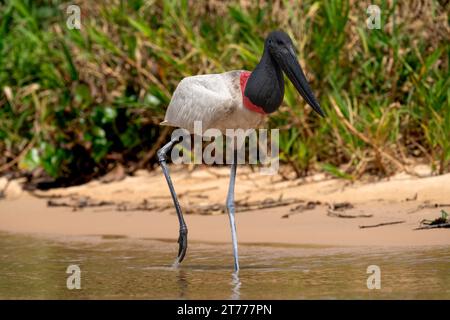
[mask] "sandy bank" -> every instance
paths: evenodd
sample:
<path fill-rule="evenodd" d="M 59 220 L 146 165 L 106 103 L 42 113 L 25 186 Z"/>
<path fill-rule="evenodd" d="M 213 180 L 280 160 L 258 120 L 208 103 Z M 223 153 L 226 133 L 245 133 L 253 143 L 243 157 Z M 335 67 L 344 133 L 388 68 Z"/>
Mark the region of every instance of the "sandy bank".
<path fill-rule="evenodd" d="M 236 197 L 243 211 L 237 213 L 238 239 L 240 243 L 271 243 L 294 244 L 400 246 L 450 245 L 450 229 L 414 230 L 423 219 L 433 219 L 439 217 L 441 208 L 450 212 L 450 174 L 424 178 L 418 178 L 402 174 L 387 180 L 370 183 L 351 183 L 318 175 L 306 179 L 285 181 L 279 176 L 263 176 L 246 168 L 239 168 L 236 190 Z M 121 181 L 106 184 L 96 181 L 80 186 L 41 192 L 36 197 L 12 185 L 5 199 L 0 200 L 0 230 L 13 232 L 70 235 L 102 235 L 109 234 L 133 237 L 177 240 L 178 226 L 167 187 L 160 172 L 139 172 L 135 177 L 127 177 Z M 199 168 L 192 172 L 174 168 L 173 179 L 182 205 L 186 212 L 201 212 L 210 214 L 186 214 L 190 241 L 227 242 L 231 240 L 227 215 L 220 213 L 225 200 L 228 181 L 228 168 Z M 55 204 L 78 205 L 85 203 L 87 207 L 80 208 L 64 207 L 47 207 L 48 196 Z M 331 211 L 329 205 L 348 201 L 351 206 Z M 391 222 L 402 222 L 397 224 L 362 229 L 359 227 Z M 90 207 L 104 200 L 104 205 Z M 256 209 L 249 204 L 265 208 Z M 268 203 L 273 203 L 273 207 L 267 208 Z M 436 203 L 443 207 L 433 207 Z M 315 202 L 312 206 L 308 201 Z"/>

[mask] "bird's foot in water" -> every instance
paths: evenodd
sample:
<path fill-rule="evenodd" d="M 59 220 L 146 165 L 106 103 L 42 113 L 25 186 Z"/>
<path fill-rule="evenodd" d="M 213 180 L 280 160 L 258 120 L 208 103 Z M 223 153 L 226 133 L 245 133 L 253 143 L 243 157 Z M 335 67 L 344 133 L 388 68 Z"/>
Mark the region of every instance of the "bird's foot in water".
<path fill-rule="evenodd" d="M 183 260 L 185 256 L 187 249 L 187 234 L 188 232 L 186 228 L 182 229 L 180 229 L 179 237 L 178 241 L 179 245 L 179 250 L 177 259 L 178 263 L 181 263 Z"/>

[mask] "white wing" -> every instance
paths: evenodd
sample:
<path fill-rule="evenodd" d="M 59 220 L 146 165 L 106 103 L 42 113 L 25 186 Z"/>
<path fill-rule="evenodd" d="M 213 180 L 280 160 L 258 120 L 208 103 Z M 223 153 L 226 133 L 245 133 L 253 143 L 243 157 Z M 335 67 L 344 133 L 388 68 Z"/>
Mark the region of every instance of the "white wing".
<path fill-rule="evenodd" d="M 233 107 L 237 102 L 237 98 L 230 89 L 232 89 L 233 76 L 224 74 L 212 74 L 208 75 L 201 75 L 184 78 L 179 84 L 176 89 L 166 112 L 165 119 L 166 124 L 187 129 L 193 133 L 194 121 L 201 121 L 204 130 L 214 126 L 218 119 L 223 119 L 226 114 L 232 112 Z"/>

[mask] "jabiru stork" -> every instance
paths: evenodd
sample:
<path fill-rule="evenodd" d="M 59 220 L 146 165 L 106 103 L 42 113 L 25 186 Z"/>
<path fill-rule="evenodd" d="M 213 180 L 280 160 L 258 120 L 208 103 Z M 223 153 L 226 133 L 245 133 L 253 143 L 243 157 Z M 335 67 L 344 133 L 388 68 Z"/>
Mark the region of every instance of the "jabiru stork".
<path fill-rule="evenodd" d="M 202 121 L 202 129 L 217 128 L 224 134 L 226 129 L 251 129 L 260 126 L 266 116 L 276 111 L 280 106 L 284 97 L 284 72 L 306 102 L 321 116 L 325 115 L 311 89 L 296 56 L 292 40 L 284 31 L 273 31 L 265 39 L 263 54 L 256 68 L 251 72 L 243 70 L 236 70 L 218 74 L 197 75 L 184 78 L 178 85 L 173 95 L 165 115 L 165 119 L 161 124 L 187 129 L 192 134 L 195 121 Z M 156 152 L 170 191 L 180 225 L 178 244 L 179 244 L 177 263 L 181 262 L 185 256 L 187 248 L 187 235 L 188 231 L 167 166 L 167 155 L 180 140 L 174 138 Z M 226 203 L 231 228 L 235 271 L 239 271 L 239 265 L 237 241 L 235 218 L 234 192 L 237 163 L 235 155 L 231 168 L 229 187 Z"/>

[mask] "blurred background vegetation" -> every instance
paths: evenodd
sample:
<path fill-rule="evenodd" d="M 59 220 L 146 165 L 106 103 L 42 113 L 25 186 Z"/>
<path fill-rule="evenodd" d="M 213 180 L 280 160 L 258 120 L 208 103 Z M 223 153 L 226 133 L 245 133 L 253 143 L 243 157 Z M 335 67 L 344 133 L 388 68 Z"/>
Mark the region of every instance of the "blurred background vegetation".
<path fill-rule="evenodd" d="M 265 35 L 273 29 L 283 29 L 293 38 L 306 73 L 328 117 L 324 119 L 315 116 L 292 87 L 288 85 L 283 106 L 268 121 L 267 126 L 280 128 L 281 159 L 300 177 L 315 169 L 346 179 L 357 179 L 364 174 L 384 176 L 403 170 L 416 163 L 427 163 L 438 175 L 450 171 L 449 24 L 448 1 L 427 0 L 417 1 L 358 1 L 354 0 L 306 1 L 277 0 L 269 1 L 220 0 L 200 1 L 192 0 L 70 1 L 0 0 L 0 165 L 0 174 L 26 175 L 35 179 L 44 177 L 50 185 L 78 184 L 104 174 L 120 163 L 130 174 L 139 168 L 152 168 L 155 164 L 155 152 L 170 137 L 170 129 L 159 126 L 173 91 L 180 80 L 186 76 L 240 69 L 252 70 L 259 60 Z M 367 6 L 376 3 L 381 9 L 381 30 L 371 30 L 366 26 Z M 81 30 L 66 28 L 67 6 L 75 3 L 81 7 Z"/>

